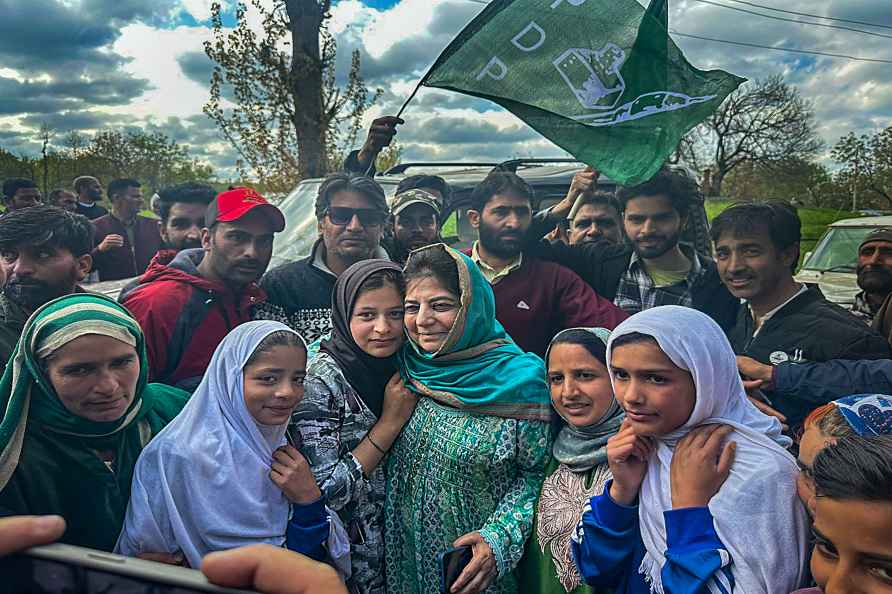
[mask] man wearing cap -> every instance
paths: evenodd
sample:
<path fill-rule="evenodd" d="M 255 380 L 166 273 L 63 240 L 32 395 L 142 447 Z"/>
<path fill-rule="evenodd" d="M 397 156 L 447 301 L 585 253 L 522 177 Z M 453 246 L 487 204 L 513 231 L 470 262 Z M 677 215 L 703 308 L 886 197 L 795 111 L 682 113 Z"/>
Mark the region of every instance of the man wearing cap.
<path fill-rule="evenodd" d="M 353 263 L 372 258 L 390 259 L 380 244 L 389 213 L 384 191 L 378 183 L 366 176 L 337 173 L 326 178 L 320 186 L 315 204 L 315 213 L 320 236 L 307 258 L 282 265 L 268 272 L 260 283 L 268 297 L 267 302 L 256 310 L 256 319 L 269 319 L 283 322 L 301 334 L 308 341 L 313 341 L 331 330 L 331 313 L 332 291 L 337 277 Z"/>
<path fill-rule="evenodd" d="M 139 275 L 146 271 L 152 259 L 162 244 L 159 228 L 158 220 L 146 217 L 139 214 L 143 206 L 143 196 L 140 183 L 132 178 L 114 179 L 109 185 L 108 192 L 112 205 L 111 212 L 94 220 L 95 234 L 95 247 L 92 253 L 94 270 L 98 273 L 100 281 L 110 281 L 131 278 Z"/>
<path fill-rule="evenodd" d="M 409 253 L 416 249 L 440 242 L 439 223 L 442 210 L 441 200 L 431 193 L 421 189 L 411 189 L 395 195 L 391 208 L 392 215 L 391 220 L 392 226 L 388 252 L 397 263 L 404 264 Z"/>
<path fill-rule="evenodd" d="M 252 319 L 255 307 L 267 298 L 256 283 L 265 271 L 271 258 L 274 234 L 285 229 L 285 219 L 281 212 L 253 189 L 236 188 L 218 195 L 207 208 L 201 248 L 183 250 L 168 264 L 154 261 L 135 287 L 121 295 L 121 300 L 139 322 L 146 336 L 151 380 L 191 390 L 198 385 L 216 347 L 235 326 Z"/>
<path fill-rule="evenodd" d="M 878 228 L 868 234 L 859 247 L 858 256 L 857 279 L 858 286 L 862 289 L 855 297 L 852 313 L 865 321 L 892 342 L 892 306 L 890 296 L 892 292 L 892 228 Z"/>

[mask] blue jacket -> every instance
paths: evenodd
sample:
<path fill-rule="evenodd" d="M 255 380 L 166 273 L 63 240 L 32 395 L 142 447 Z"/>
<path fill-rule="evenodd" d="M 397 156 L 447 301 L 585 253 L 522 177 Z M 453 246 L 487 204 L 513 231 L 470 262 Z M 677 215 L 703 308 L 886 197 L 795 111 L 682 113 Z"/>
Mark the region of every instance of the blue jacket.
<path fill-rule="evenodd" d="M 315 502 L 304 505 L 292 504 L 292 516 L 286 530 L 286 547 L 290 550 L 303 554 L 317 561 L 326 560 L 327 552 L 324 546 L 328 539 L 330 531 L 328 512 L 322 497 Z"/>
<path fill-rule="evenodd" d="M 590 585 L 613 588 L 615 594 L 650 594 L 650 587 L 639 570 L 645 551 L 640 532 L 638 507 L 618 505 L 609 496 L 611 480 L 601 495 L 593 497 L 587 506 L 572 538 L 571 547 L 576 564 L 583 579 Z M 734 590 L 734 580 L 730 567 L 730 555 L 718 538 L 710 511 L 706 506 L 665 511 L 664 516 L 667 532 L 666 561 L 661 572 L 664 594 L 731 594 Z"/>
<path fill-rule="evenodd" d="M 779 399 L 790 398 L 807 402 L 811 410 L 839 398 L 854 394 L 875 393 L 892 395 L 892 360 L 887 359 L 867 360 L 844 360 L 840 359 L 817 363 L 782 363 L 774 367 L 772 395 Z"/>

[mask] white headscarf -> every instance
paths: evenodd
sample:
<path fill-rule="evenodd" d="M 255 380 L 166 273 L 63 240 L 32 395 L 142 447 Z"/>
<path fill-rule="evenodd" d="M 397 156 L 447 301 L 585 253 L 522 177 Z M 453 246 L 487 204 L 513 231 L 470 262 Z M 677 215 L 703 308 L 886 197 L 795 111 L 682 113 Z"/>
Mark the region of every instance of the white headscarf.
<path fill-rule="evenodd" d="M 798 471 L 795 460 L 786 449 L 792 442 L 783 435 L 779 421 L 760 412 L 747 399 L 737 368 L 735 355 L 720 327 L 708 316 L 693 309 L 676 306 L 663 306 L 646 310 L 630 317 L 613 331 L 608 347 L 608 362 L 612 357 L 612 347 L 619 337 L 635 332 L 651 336 L 676 366 L 691 373 L 696 389 L 696 402 L 690 418 L 674 432 L 656 439 L 657 451 L 650 459 L 640 493 L 639 514 L 641 535 L 646 551 L 640 570 L 651 583 L 651 590 L 662 594 L 661 570 L 664 564 L 667 545 L 663 512 L 671 509 L 670 467 L 675 443 L 695 427 L 706 424 L 724 424 L 735 428 L 730 438 L 737 444 L 735 458 L 728 478 L 709 504 L 718 536 L 731 556 L 736 591 L 748 594 L 775 594 L 793 591 L 798 587 L 807 557 L 807 517 L 796 492 L 795 482 Z"/>
<path fill-rule="evenodd" d="M 283 324 L 269 321 L 254 321 L 241 324 L 228 334 L 216 349 L 204 377 L 182 412 L 150 442 L 137 461 L 124 527 L 115 550 L 131 557 L 146 552 L 183 552 L 191 567 L 198 568 L 205 553 L 252 544 L 265 543 L 280 546 L 284 543 L 289 513 L 289 501 L 269 477 L 274 450 L 286 444 L 286 424 L 273 427 L 259 426 L 247 409 L 244 398 L 243 368 L 260 343 L 273 332 L 282 331 L 297 334 Z"/>

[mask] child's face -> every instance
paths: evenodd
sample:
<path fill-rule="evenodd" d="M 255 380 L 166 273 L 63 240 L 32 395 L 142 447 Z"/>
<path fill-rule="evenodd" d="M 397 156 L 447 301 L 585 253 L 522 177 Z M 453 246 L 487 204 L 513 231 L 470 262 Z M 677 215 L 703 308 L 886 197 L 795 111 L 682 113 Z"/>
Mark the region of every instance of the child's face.
<path fill-rule="evenodd" d="M 892 594 L 892 541 L 889 537 L 892 532 L 892 503 L 854 500 L 837 500 L 818 496 L 814 526 L 815 544 L 811 562 L 811 567 L 814 578 L 825 594 Z"/>
<path fill-rule="evenodd" d="M 258 354 L 251 363 L 244 368 L 244 396 L 247 409 L 256 422 L 263 425 L 276 426 L 288 423 L 292 413 L 304 396 L 304 385 L 307 358 L 305 350 L 296 346 L 276 346 L 268 351 Z"/>
<path fill-rule="evenodd" d="M 681 426 L 689 419 L 696 401 L 696 389 L 691 374 L 675 365 L 653 340 L 645 340 L 622 345 L 612 349 L 611 369 L 614 377 L 615 397 L 625 411 L 627 420 L 637 435 L 658 437 L 669 433 Z"/>

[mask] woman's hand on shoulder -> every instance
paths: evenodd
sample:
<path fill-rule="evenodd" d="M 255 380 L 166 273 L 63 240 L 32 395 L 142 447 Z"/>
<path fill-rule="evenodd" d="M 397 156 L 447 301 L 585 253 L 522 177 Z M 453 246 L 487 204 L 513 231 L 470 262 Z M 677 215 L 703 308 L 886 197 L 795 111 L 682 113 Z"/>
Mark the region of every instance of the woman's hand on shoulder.
<path fill-rule="evenodd" d="M 453 547 L 470 546 L 472 551 L 472 556 L 471 560 L 456 580 L 451 589 L 451 594 L 477 594 L 487 589 L 497 577 L 498 572 L 494 554 L 489 544 L 479 532 L 475 531 L 459 537 L 454 543 Z"/>
<path fill-rule="evenodd" d="M 631 505 L 637 497 L 646 472 L 649 458 L 654 453 L 655 447 L 652 438 L 641 436 L 636 434 L 628 421 L 624 421 L 619 432 L 608 440 L 607 445 L 608 462 L 613 478 L 609 494 L 613 501 L 621 505 Z"/>
<path fill-rule="evenodd" d="M 317 485 L 309 464 L 302 454 L 297 449 L 290 445 L 286 445 L 275 450 L 271 466 L 270 477 L 274 484 L 282 490 L 288 500 L 300 505 L 312 503 L 321 497 L 321 493 Z"/>
<path fill-rule="evenodd" d="M 680 440 L 675 448 L 670 469 L 671 492 L 673 509 L 707 506 L 712 497 L 716 495 L 729 475 L 735 456 L 736 444 L 726 438 L 733 432 L 732 426 L 712 424 L 695 428 Z"/>
<path fill-rule="evenodd" d="M 406 387 L 398 371 L 391 378 L 385 388 L 381 422 L 391 426 L 398 431 L 406 424 L 413 413 L 418 401 L 418 396 Z"/>

